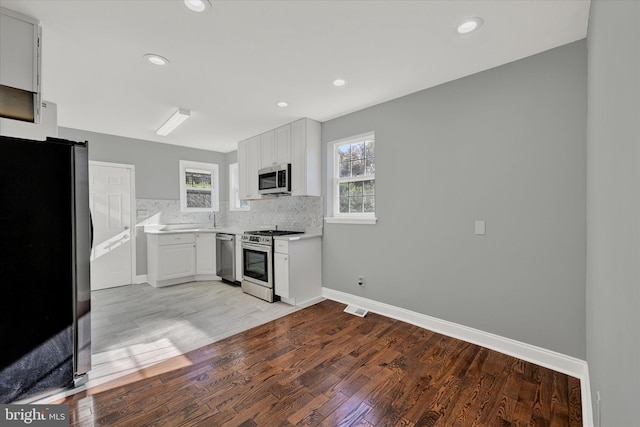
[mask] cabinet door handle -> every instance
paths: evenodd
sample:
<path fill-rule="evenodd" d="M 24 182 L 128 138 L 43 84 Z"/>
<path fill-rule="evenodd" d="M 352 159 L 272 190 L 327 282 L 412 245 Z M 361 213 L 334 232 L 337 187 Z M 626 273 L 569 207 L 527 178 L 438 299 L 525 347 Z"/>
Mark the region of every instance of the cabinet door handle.
<path fill-rule="evenodd" d="M 284 260 L 287 261 L 288 259 L 288 257 L 284 257 Z"/>

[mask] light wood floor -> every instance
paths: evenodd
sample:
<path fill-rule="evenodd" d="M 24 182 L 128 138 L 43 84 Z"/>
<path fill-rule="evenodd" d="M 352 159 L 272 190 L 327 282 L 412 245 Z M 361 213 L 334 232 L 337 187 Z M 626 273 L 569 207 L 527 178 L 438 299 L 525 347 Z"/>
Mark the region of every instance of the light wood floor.
<path fill-rule="evenodd" d="M 313 306 L 70 397 L 57 403 L 70 404 L 71 426 L 266 426 L 318 425 L 323 426 L 479 426 L 581 426 L 580 381 L 575 378 L 475 345 L 372 313 L 362 319 L 342 312 L 344 305 L 331 301 L 324 301 Z"/>
<path fill-rule="evenodd" d="M 89 375 L 90 383 L 72 391 L 75 392 L 102 384 L 108 381 L 193 350 L 293 312 L 299 309 L 281 302 L 269 303 L 242 292 L 240 287 L 217 281 L 188 283 L 160 288 L 156 288 L 144 283 L 101 290 L 92 291 L 92 369 Z M 72 392 L 67 392 L 41 400 L 47 402 Z"/>

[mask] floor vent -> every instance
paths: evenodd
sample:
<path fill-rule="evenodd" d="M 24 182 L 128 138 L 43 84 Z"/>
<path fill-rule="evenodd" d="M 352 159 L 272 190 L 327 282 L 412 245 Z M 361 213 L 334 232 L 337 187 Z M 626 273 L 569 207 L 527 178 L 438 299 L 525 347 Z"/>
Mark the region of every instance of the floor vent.
<path fill-rule="evenodd" d="M 344 312 L 352 314 L 361 317 L 365 317 L 368 312 L 366 309 L 351 305 L 349 305 L 345 308 Z"/>

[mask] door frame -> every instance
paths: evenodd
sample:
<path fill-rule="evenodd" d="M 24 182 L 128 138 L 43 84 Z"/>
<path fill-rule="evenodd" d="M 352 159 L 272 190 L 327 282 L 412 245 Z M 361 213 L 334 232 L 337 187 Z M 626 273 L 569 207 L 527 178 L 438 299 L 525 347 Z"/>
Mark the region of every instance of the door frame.
<path fill-rule="evenodd" d="M 137 245 L 136 234 L 137 230 L 136 217 L 137 208 L 136 210 L 135 183 L 135 165 L 89 160 L 89 167 L 94 166 L 99 166 L 116 168 L 127 169 L 130 171 L 130 221 L 131 226 L 130 230 L 131 242 L 131 271 L 130 284 L 142 283 L 142 282 L 146 281 L 146 275 L 138 276 L 137 273 L 136 259 Z"/>

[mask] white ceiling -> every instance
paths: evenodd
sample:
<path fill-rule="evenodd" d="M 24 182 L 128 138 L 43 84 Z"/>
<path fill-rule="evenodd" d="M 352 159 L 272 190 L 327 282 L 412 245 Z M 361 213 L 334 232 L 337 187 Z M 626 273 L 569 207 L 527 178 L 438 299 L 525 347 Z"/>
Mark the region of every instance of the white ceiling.
<path fill-rule="evenodd" d="M 0 5 L 41 20 L 43 36 L 43 99 L 57 103 L 59 126 L 225 152 L 236 150 L 236 142 L 303 117 L 323 121 L 531 55 L 586 37 L 590 2 L 586 0 L 416 1 L 320 1 L 302 0 L 268 1 L 213 0 L 211 9 L 200 15 L 186 9 L 181 0 L 0 0 Z M 191 110 L 193 116 L 166 138 L 155 135 L 155 130 L 179 107 Z M 479 16 L 485 24 L 475 33 L 459 36 L 454 29 L 463 19 Z M 141 58 L 147 53 L 155 53 L 171 59 L 170 67 L 155 69 Z M 348 85 L 339 89 L 330 83 L 337 77 L 346 77 Z M 290 104 L 284 109 L 274 105 L 282 99 Z"/>

